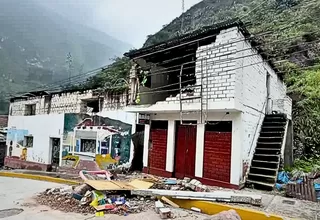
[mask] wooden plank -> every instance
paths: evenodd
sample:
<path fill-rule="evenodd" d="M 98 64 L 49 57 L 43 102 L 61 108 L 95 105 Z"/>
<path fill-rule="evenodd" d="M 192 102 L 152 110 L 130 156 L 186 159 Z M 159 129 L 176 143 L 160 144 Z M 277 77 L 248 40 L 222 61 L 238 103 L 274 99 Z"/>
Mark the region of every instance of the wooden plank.
<path fill-rule="evenodd" d="M 316 192 L 314 186 L 314 180 L 312 180 L 311 179 L 310 184 L 312 187 L 310 187 L 311 189 L 311 198 L 312 200 L 310 201 L 317 202 Z"/>
<path fill-rule="evenodd" d="M 162 198 L 161 196 L 161 200 L 175 208 L 179 208 L 179 204 L 178 206 L 177 204 L 173 202 L 169 199 L 163 196 Z"/>
<path fill-rule="evenodd" d="M 118 181 L 114 181 L 96 180 L 87 180 L 84 182 L 93 188 L 100 191 L 107 191 L 112 190 L 117 191 L 126 190 L 130 190 L 134 189 L 134 187 L 126 183 L 125 183 Z"/>
<path fill-rule="evenodd" d="M 128 183 L 128 184 L 137 189 L 148 189 L 153 186 L 153 183 L 151 182 L 144 181 L 137 179 L 136 179 L 132 181 Z"/>

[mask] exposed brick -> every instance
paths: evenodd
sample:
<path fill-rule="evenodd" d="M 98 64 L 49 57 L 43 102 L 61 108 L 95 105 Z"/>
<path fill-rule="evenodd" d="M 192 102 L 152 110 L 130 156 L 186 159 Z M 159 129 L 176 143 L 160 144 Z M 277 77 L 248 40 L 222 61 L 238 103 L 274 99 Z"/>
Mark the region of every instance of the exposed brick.
<path fill-rule="evenodd" d="M 231 133 L 227 132 L 216 132 L 206 131 L 205 133 L 204 154 L 204 158 L 203 177 L 209 179 L 216 180 L 224 182 L 230 182 L 231 155 Z"/>
<path fill-rule="evenodd" d="M 160 170 L 165 171 L 166 165 L 166 160 L 167 140 L 167 130 L 161 129 L 153 129 L 151 132 L 152 148 L 149 152 L 149 163 L 150 169 Z"/>

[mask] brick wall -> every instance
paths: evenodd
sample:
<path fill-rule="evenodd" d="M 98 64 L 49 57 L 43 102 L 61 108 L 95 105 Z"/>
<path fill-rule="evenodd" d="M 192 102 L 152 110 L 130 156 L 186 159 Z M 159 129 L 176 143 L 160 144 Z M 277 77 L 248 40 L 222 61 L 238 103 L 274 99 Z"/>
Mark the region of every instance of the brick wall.
<path fill-rule="evenodd" d="M 203 177 L 209 179 L 218 180 L 224 182 L 230 182 L 231 157 L 231 141 L 232 135 L 228 132 L 219 132 L 205 131 L 204 157 L 203 172 Z"/>
<path fill-rule="evenodd" d="M 8 123 L 8 116 L 6 115 L 0 115 L 0 128 L 7 127 Z"/>
<path fill-rule="evenodd" d="M 54 114 L 71 113 L 75 113 L 86 112 L 86 108 L 85 104 L 83 100 L 91 98 L 96 97 L 91 90 L 83 92 L 77 92 L 56 94 L 51 97 L 51 100 L 42 96 L 34 97 L 24 100 L 17 100 L 10 105 L 11 111 L 11 115 L 16 116 L 20 115 L 24 115 L 25 111 L 25 106 L 28 104 L 36 104 L 36 115 L 47 114 L 50 105 L 50 113 Z M 116 110 L 126 105 L 127 98 L 127 94 L 125 93 L 119 95 L 115 95 L 107 94 L 103 96 L 102 111 L 107 111 Z"/>
<path fill-rule="evenodd" d="M 235 93 L 235 83 L 236 63 L 234 59 L 237 54 L 237 43 L 231 43 L 240 37 L 241 37 L 237 28 L 231 28 L 226 30 L 222 30 L 217 37 L 215 42 L 209 45 L 199 47 L 196 54 L 197 58 L 196 67 L 196 85 L 204 85 L 203 94 L 204 98 L 208 97 L 208 100 L 216 102 L 223 101 L 230 101 L 234 99 Z M 165 103 L 179 103 L 179 94 L 175 97 L 170 97 L 166 99 Z M 199 103 L 200 99 L 194 99 L 192 100 L 184 100 L 183 103 Z M 200 96 L 200 87 L 197 87 L 194 92 L 193 96 Z M 188 95 L 182 94 L 183 97 Z"/>
<path fill-rule="evenodd" d="M 153 169 L 165 171 L 166 167 L 166 160 L 167 140 L 167 130 L 163 129 L 152 129 L 151 131 L 152 149 L 150 149 L 149 154 L 149 167 Z"/>

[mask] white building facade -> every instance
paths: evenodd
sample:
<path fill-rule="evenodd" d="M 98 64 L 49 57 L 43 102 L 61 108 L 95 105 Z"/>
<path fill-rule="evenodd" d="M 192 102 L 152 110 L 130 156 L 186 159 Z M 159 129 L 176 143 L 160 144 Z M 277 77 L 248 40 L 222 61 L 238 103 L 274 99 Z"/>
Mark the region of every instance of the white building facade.
<path fill-rule="evenodd" d="M 28 93 L 20 97 L 16 97 L 11 100 L 9 117 L 8 122 L 7 149 L 7 155 L 21 158 L 23 150 L 27 152 L 24 160 L 30 162 L 49 165 L 55 162 L 61 165 L 62 161 L 62 157 L 68 154 L 76 155 L 85 160 L 94 160 L 97 154 L 113 154 L 113 157 L 121 158 L 122 163 L 132 160 L 133 150 L 130 135 L 135 132 L 136 118 L 136 114 L 122 111 L 127 101 L 127 92 L 116 96 L 106 95 L 99 95 L 91 90 L 81 92 L 77 91 L 67 92 L 68 91 L 52 92 L 41 91 Z"/>
<path fill-rule="evenodd" d="M 238 188 L 245 180 L 255 149 L 265 115 L 274 112 L 285 114 L 291 121 L 291 99 L 286 96 L 286 87 L 280 75 L 276 73 L 271 64 L 253 47 L 248 33 L 240 22 L 231 22 L 204 29 L 161 44 L 135 51 L 126 54 L 144 71 L 149 70 L 149 85 L 141 88 L 139 92 L 141 103 L 127 107 L 126 111 L 146 114 L 150 119 L 151 123 L 145 125 L 144 148 L 143 162 L 144 166 L 144 172 L 165 176 L 198 178 L 204 183 L 234 188 Z M 193 57 L 186 61 L 187 54 L 193 51 Z M 133 73 L 130 82 L 135 82 Z M 171 78 L 174 73 L 177 80 Z"/>

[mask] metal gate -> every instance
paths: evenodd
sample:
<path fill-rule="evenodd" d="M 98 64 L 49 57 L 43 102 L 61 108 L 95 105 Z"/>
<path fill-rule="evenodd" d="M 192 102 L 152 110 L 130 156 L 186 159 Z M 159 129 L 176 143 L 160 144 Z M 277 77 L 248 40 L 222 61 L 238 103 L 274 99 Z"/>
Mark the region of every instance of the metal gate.
<path fill-rule="evenodd" d="M 6 146 L 6 142 L 2 141 L 4 142 L 0 142 L 0 167 L 4 165 L 4 161 L 6 154 L 6 148 L 7 148 Z"/>
<path fill-rule="evenodd" d="M 181 124 L 177 126 L 177 128 L 176 149 L 175 156 L 175 176 L 178 178 L 191 177 L 191 178 L 195 176 L 195 161 L 196 145 L 196 141 L 197 125 L 181 125 Z"/>

